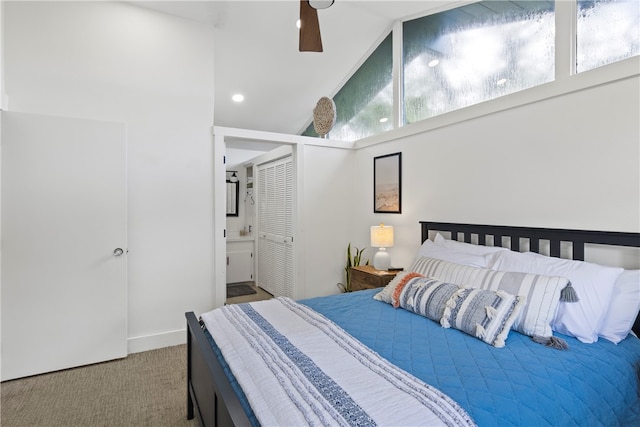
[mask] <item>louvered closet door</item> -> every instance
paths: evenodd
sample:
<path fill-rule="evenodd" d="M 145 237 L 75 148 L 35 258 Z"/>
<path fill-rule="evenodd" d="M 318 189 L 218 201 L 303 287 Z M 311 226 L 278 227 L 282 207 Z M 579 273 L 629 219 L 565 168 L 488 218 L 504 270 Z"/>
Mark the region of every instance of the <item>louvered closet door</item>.
<path fill-rule="evenodd" d="M 258 239 L 258 268 L 256 280 L 257 284 L 275 296 L 283 296 L 294 297 L 293 270 L 293 165 L 291 156 L 257 167 L 258 207 L 257 211 Z"/>

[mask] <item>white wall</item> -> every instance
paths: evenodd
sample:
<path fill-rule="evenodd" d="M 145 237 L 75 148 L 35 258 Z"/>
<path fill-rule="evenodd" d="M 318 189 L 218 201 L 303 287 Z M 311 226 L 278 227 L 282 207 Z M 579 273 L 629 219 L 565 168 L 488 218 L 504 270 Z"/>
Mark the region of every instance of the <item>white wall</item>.
<path fill-rule="evenodd" d="M 184 341 L 184 311 L 206 311 L 213 305 L 212 238 L 213 183 L 212 160 L 213 90 L 213 28 L 200 24 L 119 2 L 6 2 L 4 11 L 5 89 L 9 97 L 10 110 L 15 111 L 125 122 L 128 130 L 129 350 L 136 351 Z"/>
<path fill-rule="evenodd" d="M 304 192 L 303 207 L 304 229 L 304 246 L 297 246 L 297 256 L 304 256 L 303 269 L 304 267 L 303 291 L 299 298 L 329 295 L 339 293 L 337 282 L 344 282 L 344 269 L 347 245 L 362 247 L 369 245 L 368 237 L 360 236 L 357 232 L 361 220 L 354 215 L 354 211 L 358 211 L 356 203 L 360 203 L 360 195 L 366 192 L 369 181 L 360 171 L 356 161 L 355 151 L 319 146 L 305 145 L 304 150 Z"/>
<path fill-rule="evenodd" d="M 381 222 L 395 226 L 396 244 L 390 251 L 394 265 L 408 267 L 420 243 L 419 220 L 639 232 L 640 226 L 640 78 L 637 76 L 601 85 L 403 138 L 357 150 L 357 175 L 364 178 L 354 204 L 355 238 L 364 241 L 369 226 Z M 402 215 L 372 214 L 372 157 L 398 151 L 402 151 Z"/>

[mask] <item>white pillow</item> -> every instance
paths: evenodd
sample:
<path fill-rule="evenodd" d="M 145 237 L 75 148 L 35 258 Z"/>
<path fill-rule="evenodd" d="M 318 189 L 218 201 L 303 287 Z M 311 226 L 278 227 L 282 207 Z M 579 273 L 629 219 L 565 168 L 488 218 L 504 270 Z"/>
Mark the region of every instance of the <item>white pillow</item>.
<path fill-rule="evenodd" d="M 630 331 L 638 314 L 640 307 L 640 270 L 624 270 L 617 279 L 615 283 L 612 297 L 604 319 L 603 326 L 600 330 L 598 335 L 616 344 L 626 338 Z"/>
<path fill-rule="evenodd" d="M 484 256 L 473 254 L 452 249 L 436 244 L 428 239 L 423 243 L 418 252 L 416 259 L 423 257 L 427 257 L 452 262 L 458 264 L 478 267 L 482 268 L 486 267 L 487 261 Z"/>
<path fill-rule="evenodd" d="M 591 263 L 550 257 L 531 252 L 521 253 L 510 251 L 504 252 L 500 251 L 488 256 L 488 267 L 495 270 L 522 272 L 553 276 L 560 276 L 568 278 L 578 297 L 579 302 L 560 302 L 557 313 L 552 325 L 554 330 L 563 334 L 573 336 L 586 343 L 596 342 L 613 292 L 614 283 L 624 269 L 603 266 Z"/>
<path fill-rule="evenodd" d="M 460 252 L 476 255 L 483 256 L 495 253 L 499 251 L 505 251 L 510 249 L 497 246 L 488 246 L 478 245 L 446 239 L 439 233 L 437 233 L 434 239 L 434 243 L 441 246 Z"/>

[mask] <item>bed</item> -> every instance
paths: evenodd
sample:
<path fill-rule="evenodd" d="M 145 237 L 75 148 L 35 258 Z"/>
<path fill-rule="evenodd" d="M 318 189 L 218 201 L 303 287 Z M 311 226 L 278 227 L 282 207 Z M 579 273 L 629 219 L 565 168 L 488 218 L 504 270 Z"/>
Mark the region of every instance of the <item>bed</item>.
<path fill-rule="evenodd" d="M 418 397 L 397 396 L 376 386 L 371 396 L 363 395 L 363 404 L 369 404 L 373 413 L 380 409 L 390 418 L 376 418 L 380 425 L 418 424 L 403 416 L 421 406 L 404 399 L 430 399 L 433 394 L 442 395 L 434 410 L 441 425 L 640 425 L 640 340 L 631 334 L 615 338 L 616 331 L 605 331 L 601 318 L 597 326 L 602 334 L 593 341 L 580 323 L 585 302 L 601 303 L 600 289 L 585 290 L 565 278 L 521 271 L 517 273 L 519 263 L 546 267 L 547 262 L 563 263 L 560 257 L 581 261 L 590 245 L 640 247 L 640 233 L 586 231 L 428 222 L 420 222 L 422 246 L 414 263 L 389 290 L 400 308 L 374 298 L 381 290 L 368 290 L 299 301 L 279 300 L 266 305 L 245 304 L 232 308 L 242 315 L 262 317 L 272 310 L 272 305 L 281 305 L 322 325 L 337 326 L 328 334 L 334 342 L 344 331 L 345 348 L 375 366 L 383 366 L 383 374 L 397 370 L 403 384 L 410 384 L 412 393 L 422 384 Z M 262 379 L 251 378 L 260 375 L 236 368 L 235 374 L 214 337 L 218 332 L 204 313 L 200 321 L 193 312 L 187 313 L 188 379 L 187 411 L 189 420 L 196 417 L 202 426 L 238 426 L 279 423 L 265 415 L 271 403 L 249 403 L 247 396 L 276 393 L 270 384 L 266 390 L 259 390 Z M 468 312 L 481 291 L 463 283 L 477 276 L 484 281 L 513 285 L 513 276 L 524 283 L 531 278 L 548 280 L 543 285 L 553 292 L 515 296 L 500 290 L 483 289 L 481 296 L 501 301 L 498 314 L 486 315 L 499 333 L 492 335 L 491 328 L 467 330 L 462 313 Z M 591 278 L 603 272 L 616 279 L 605 305 L 634 301 L 633 332 L 639 332 L 637 296 L 640 292 L 639 276 L 632 276 L 631 296 L 611 294 L 620 291 L 617 279 L 628 273 L 597 266 Z M 445 305 L 438 306 L 437 318 L 428 318 L 432 306 L 418 306 L 425 289 L 450 293 Z M 564 301 L 552 303 L 554 331 L 546 334 L 544 313 L 533 315 L 532 304 L 537 297 Z M 339 424 L 321 413 L 318 418 L 305 418 L 304 424 Z M 283 398 L 275 412 L 295 412 Z M 348 424 L 373 425 L 369 418 L 353 418 Z M 447 237 L 439 248 L 429 239 L 438 230 L 435 240 Z M 226 342 L 222 347 L 233 363 L 241 356 L 227 351 Z M 595 321 L 587 312 L 584 323 Z M 247 359 L 247 370 L 256 362 Z M 360 389 L 350 393 L 359 399 Z M 432 273 L 448 279 L 428 277 Z M 245 387 L 253 379 L 257 386 Z M 288 319 L 283 324 L 299 324 Z M 212 311 L 219 317 L 221 309 Z M 314 400 L 303 396 L 300 401 Z M 348 367 L 354 373 L 359 367 Z M 206 320 L 213 334 L 204 325 Z"/>

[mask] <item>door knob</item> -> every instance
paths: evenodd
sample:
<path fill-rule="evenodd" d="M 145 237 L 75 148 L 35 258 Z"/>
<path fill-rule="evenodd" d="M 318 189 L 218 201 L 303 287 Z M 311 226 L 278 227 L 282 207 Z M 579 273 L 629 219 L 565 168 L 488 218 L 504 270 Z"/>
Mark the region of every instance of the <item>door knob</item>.
<path fill-rule="evenodd" d="M 117 248 L 113 251 L 113 255 L 118 257 L 119 256 L 123 255 L 124 252 L 123 249 L 119 248 Z"/>

